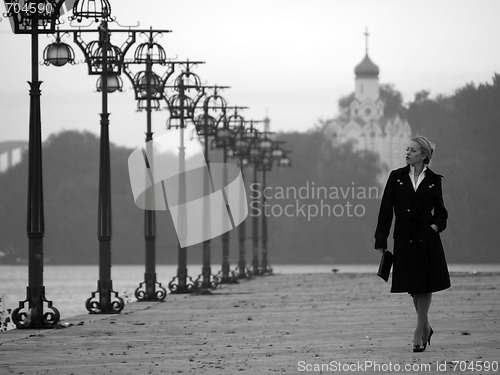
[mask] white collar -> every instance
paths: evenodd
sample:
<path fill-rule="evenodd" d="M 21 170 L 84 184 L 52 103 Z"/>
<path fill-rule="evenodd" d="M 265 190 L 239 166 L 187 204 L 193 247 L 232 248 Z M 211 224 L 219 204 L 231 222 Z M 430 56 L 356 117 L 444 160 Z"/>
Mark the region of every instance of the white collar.
<path fill-rule="evenodd" d="M 412 165 L 410 165 L 410 171 L 413 176 L 415 172 L 415 167 Z M 427 169 L 427 165 L 424 164 L 424 166 L 422 170 L 422 171 L 419 176 L 421 176 Z"/>

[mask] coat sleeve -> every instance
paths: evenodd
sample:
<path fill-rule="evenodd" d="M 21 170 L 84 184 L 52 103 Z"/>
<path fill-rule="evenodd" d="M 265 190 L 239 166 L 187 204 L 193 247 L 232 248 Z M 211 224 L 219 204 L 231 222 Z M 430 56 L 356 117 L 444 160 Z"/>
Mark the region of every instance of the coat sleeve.
<path fill-rule="evenodd" d="M 442 185 L 441 178 L 439 178 L 439 182 L 437 183 L 438 193 L 434 203 L 434 208 L 433 219 L 432 223 L 436 225 L 439 233 L 445 230 L 447 225 L 448 212 L 444 205 L 442 194 Z"/>
<path fill-rule="evenodd" d="M 383 192 L 378 219 L 377 227 L 375 233 L 375 247 L 376 249 L 380 248 L 387 249 L 387 241 L 392 223 L 393 217 L 394 198 L 393 193 L 393 182 L 392 184 L 393 177 L 393 173 L 391 172 Z"/>

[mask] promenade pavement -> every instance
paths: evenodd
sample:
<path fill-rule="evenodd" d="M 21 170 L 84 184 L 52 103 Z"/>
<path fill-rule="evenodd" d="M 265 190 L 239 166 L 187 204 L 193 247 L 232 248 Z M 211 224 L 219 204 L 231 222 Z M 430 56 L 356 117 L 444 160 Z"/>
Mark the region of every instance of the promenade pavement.
<path fill-rule="evenodd" d="M 309 274 L 261 276 L 238 284 L 221 286 L 210 295 L 168 295 L 164 303 L 128 303 L 120 315 L 82 315 L 62 321 L 68 328 L 48 330 L 13 330 L 0 334 L 0 374 L 232 374 L 299 374 L 356 373 L 439 374 L 446 373 L 469 374 L 500 374 L 500 299 L 500 274 L 452 274 L 452 289 L 434 294 L 430 315 L 430 322 L 435 332 L 430 345 L 424 353 L 413 353 L 411 342 L 416 319 L 411 297 L 406 294 L 389 294 L 390 285 L 377 277 L 373 274 Z"/>

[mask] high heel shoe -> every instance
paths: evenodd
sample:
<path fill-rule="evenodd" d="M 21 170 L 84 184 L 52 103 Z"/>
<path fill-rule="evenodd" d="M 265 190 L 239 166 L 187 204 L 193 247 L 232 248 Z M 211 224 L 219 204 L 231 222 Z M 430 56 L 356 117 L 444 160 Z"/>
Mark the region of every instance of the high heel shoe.
<path fill-rule="evenodd" d="M 426 345 L 425 344 L 421 345 L 420 344 L 417 344 L 413 345 L 413 352 L 421 352 L 425 351 L 426 347 Z"/>
<path fill-rule="evenodd" d="M 431 326 L 430 329 L 429 335 L 427 339 L 427 341 L 426 343 L 424 339 L 423 341 L 424 351 L 428 343 L 428 345 L 430 345 L 430 341 L 432 336 L 434 332 Z"/>

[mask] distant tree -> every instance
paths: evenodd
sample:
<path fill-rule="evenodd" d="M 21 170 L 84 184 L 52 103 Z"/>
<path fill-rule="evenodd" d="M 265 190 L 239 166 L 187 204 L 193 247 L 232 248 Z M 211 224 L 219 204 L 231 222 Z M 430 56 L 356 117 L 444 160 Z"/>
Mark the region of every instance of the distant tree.
<path fill-rule="evenodd" d="M 393 84 L 382 84 L 380 87 L 380 96 L 381 100 L 385 103 L 384 112 L 385 117 L 391 118 L 397 115 L 402 118 L 407 118 L 407 109 L 404 105 L 402 95 L 399 91 L 395 90 Z"/>
<path fill-rule="evenodd" d="M 430 92 L 429 90 L 421 90 L 415 94 L 414 101 L 412 102 L 417 103 L 421 103 L 425 101 L 430 100 L 429 98 Z"/>
<path fill-rule="evenodd" d="M 485 261 L 499 260 L 496 242 L 496 216 L 500 209 L 500 200 L 496 192 L 497 188 L 500 183 L 500 176 L 492 171 L 491 167 L 500 157 L 498 145 L 500 140 L 500 75 L 495 74 L 491 82 L 478 85 L 468 84 L 457 90 L 450 96 L 439 95 L 434 99 L 430 99 L 428 90 L 417 93 L 413 102 L 409 106 L 409 120 L 414 132 L 428 136 L 436 145 L 434 167 L 445 176 L 443 181 L 445 202 L 450 212 L 449 228 L 443 237 L 451 252 L 450 256 L 454 261 L 465 262 L 475 259 Z"/>

